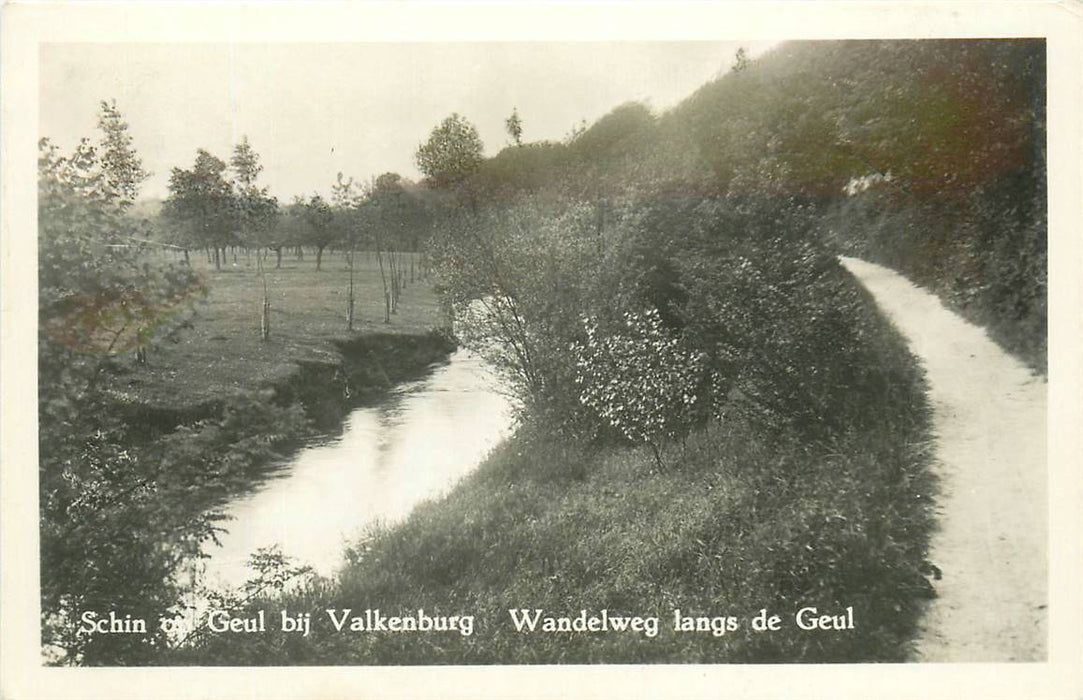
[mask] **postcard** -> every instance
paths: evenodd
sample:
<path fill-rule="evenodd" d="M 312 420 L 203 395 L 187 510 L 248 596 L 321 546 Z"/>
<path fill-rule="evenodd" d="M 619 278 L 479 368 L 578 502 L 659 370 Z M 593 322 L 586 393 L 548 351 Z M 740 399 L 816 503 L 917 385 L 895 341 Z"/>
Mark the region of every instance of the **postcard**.
<path fill-rule="evenodd" d="M 1075 5 L 1025 3 L 408 3 L 6 4 L 3 52 L 2 634 L 3 698 L 672 697 L 1079 697 L 1080 677 L 1080 382 L 1080 15 Z"/>

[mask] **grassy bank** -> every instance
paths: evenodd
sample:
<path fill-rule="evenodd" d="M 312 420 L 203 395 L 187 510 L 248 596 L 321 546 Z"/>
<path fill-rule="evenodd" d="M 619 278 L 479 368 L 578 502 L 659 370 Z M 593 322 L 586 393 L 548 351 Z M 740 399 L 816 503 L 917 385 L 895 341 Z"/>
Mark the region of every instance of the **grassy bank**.
<path fill-rule="evenodd" d="M 271 303 L 271 334 L 266 342 L 260 340 L 260 316 L 262 284 L 254 262 L 241 253 L 234 268 L 231 256 L 222 271 L 216 271 L 198 251 L 190 256 L 210 292 L 198 306 L 190 327 L 177 334 L 176 342 L 160 342 L 149 350 L 147 365 L 136 365 L 130 357 L 119 360 L 111 388 L 118 398 L 153 409 L 192 407 L 220 401 L 223 395 L 239 389 L 255 389 L 283 385 L 299 372 L 299 363 L 338 363 L 343 342 L 367 335 L 422 335 L 444 324 L 431 284 L 416 279 L 403 290 L 397 313 L 385 324 L 383 286 L 375 257 L 358 252 L 355 264 L 355 320 L 353 333 L 346 331 L 346 305 L 349 272 L 342 255 L 325 250 L 322 271 L 316 272 L 314 254 L 311 250 L 300 261 L 291 253 L 285 254 L 281 269 L 274 269 L 274 256 L 268 257 L 267 281 Z"/>
<path fill-rule="evenodd" d="M 855 318 L 880 360 L 884 383 L 878 391 L 855 390 L 850 398 L 871 418 L 862 428 L 819 443 L 736 419 L 709 422 L 671 449 L 662 472 L 646 447 L 577 447 L 530 422 L 444 500 L 419 506 L 406 522 L 355 546 L 346 568 L 335 581 L 317 581 L 300 592 L 252 601 L 238 616 L 263 608 L 275 620 L 279 609 L 312 613 L 312 634 L 307 637 L 273 631 L 258 635 L 207 635 L 196 648 L 175 651 L 166 664 L 389 664 L 895 661 L 904 659 L 922 600 L 929 595 L 924 556 L 931 521 L 927 421 L 921 372 L 893 329 L 874 311 L 866 295 L 856 293 Z M 348 609 L 361 616 L 367 607 L 389 615 L 475 615 L 473 635 L 335 631 L 325 609 Z M 640 615 L 659 619 L 658 636 L 627 632 L 517 632 L 507 610 L 540 609 L 553 616 Z M 796 628 L 794 614 L 807 605 L 831 615 L 853 608 L 854 630 L 807 631 Z M 692 617 L 736 617 L 736 627 L 720 633 L 674 631 L 676 609 Z M 778 631 L 755 632 L 749 622 L 763 607 L 782 618 Z"/>

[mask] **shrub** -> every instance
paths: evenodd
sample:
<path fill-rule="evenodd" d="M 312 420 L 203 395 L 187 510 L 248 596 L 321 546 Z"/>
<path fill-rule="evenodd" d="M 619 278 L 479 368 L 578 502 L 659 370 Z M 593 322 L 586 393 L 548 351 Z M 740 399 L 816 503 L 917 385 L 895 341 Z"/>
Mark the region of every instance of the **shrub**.
<path fill-rule="evenodd" d="M 658 310 L 651 308 L 642 313 L 625 312 L 623 328 L 607 333 L 600 329 L 595 318 L 583 318 L 585 342 L 572 344 L 578 371 L 576 377 L 580 401 L 630 441 L 647 444 L 651 449 L 659 469 L 664 468 L 662 453 L 665 442 L 683 436 L 699 417 L 703 416 L 710 401 L 704 355 L 688 347 L 664 328 Z"/>

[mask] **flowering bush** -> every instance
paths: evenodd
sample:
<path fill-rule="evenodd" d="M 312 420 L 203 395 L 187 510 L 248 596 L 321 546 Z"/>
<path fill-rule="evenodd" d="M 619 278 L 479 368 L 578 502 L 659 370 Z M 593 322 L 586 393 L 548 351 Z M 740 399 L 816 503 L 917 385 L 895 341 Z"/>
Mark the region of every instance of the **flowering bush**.
<path fill-rule="evenodd" d="M 611 333 L 602 333 L 595 318 L 582 318 L 586 342 L 572 344 L 577 370 L 575 379 L 579 390 L 579 400 L 627 439 L 651 446 L 659 468 L 663 467 L 662 448 L 666 442 L 684 435 L 697 419 L 705 414 L 711 404 L 709 389 L 711 378 L 707 370 L 705 356 L 688 348 L 664 327 L 658 310 L 651 308 L 642 313 L 625 312 L 621 329 Z"/>

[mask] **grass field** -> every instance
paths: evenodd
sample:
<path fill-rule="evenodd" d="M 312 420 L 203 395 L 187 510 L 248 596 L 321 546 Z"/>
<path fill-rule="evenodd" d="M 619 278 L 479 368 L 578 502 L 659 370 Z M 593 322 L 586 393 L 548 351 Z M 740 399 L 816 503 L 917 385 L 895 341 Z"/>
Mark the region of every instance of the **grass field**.
<path fill-rule="evenodd" d="M 306 251 L 303 261 L 284 253 L 281 269 L 274 269 L 274 255 L 268 255 L 266 271 L 271 303 L 271 333 L 266 343 L 260 337 L 261 281 L 254 258 L 239 252 L 236 265 L 230 255 L 219 272 L 200 251 L 194 251 L 190 263 L 198 270 L 208 291 L 206 298 L 198 302 L 191 327 L 181 330 L 175 341 L 158 341 L 150 348 L 146 365 L 135 364 L 133 352 L 119 362 L 121 370 L 114 378 L 113 390 L 126 401 L 157 407 L 183 408 L 217 399 L 230 390 L 263 387 L 280 383 L 297 370 L 297 361 L 314 360 L 333 361 L 339 356 L 331 341 L 369 333 L 421 334 L 444 324 L 431 283 L 416 278 L 421 268 L 415 264 L 415 283 L 409 284 L 409 261 L 406 257 L 407 284 L 400 297 L 398 312 L 385 324 L 383 286 L 375 254 L 357 253 L 355 260 L 355 317 L 353 334 L 346 331 L 346 312 L 349 271 L 342 253 L 325 251 L 320 272 L 315 271 L 315 251 Z"/>

